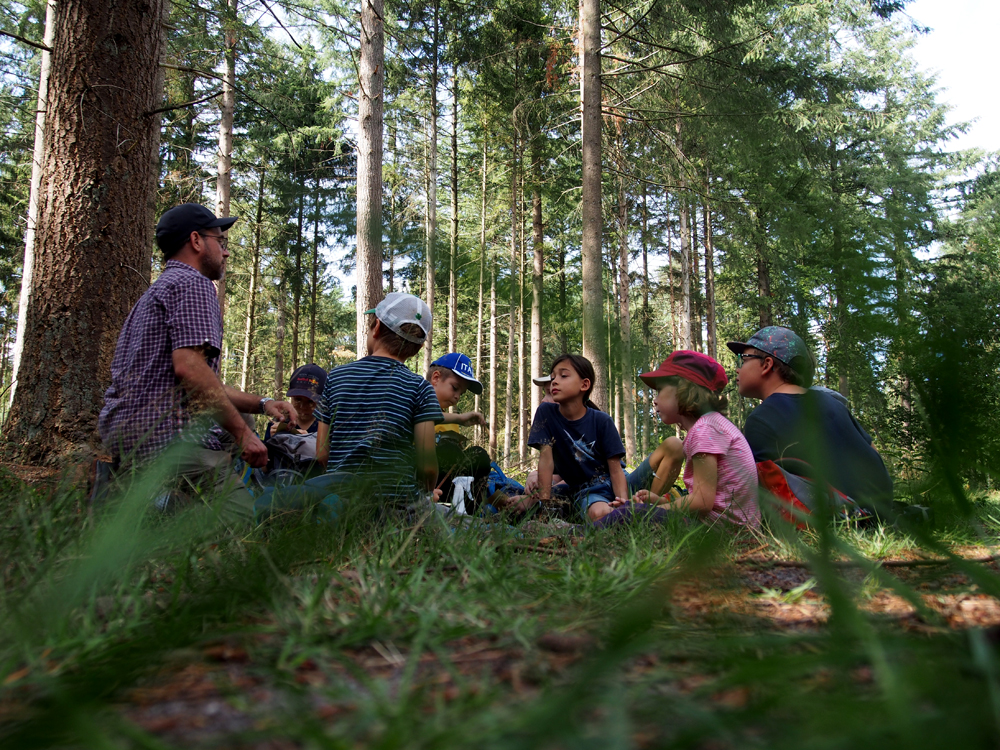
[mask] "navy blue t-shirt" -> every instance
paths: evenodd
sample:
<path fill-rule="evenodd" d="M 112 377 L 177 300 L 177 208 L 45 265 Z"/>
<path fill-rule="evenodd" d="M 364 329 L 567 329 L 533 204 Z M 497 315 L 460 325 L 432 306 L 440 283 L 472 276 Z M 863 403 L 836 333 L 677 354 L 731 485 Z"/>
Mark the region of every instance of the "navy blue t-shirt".
<path fill-rule="evenodd" d="M 815 455 L 822 456 L 824 477 L 841 492 L 858 501 L 892 500 L 893 482 L 881 458 L 871 445 L 871 439 L 845 406 L 829 394 L 811 390 L 805 394 L 774 393 L 762 402 L 747 418 L 743 432 L 757 462 L 782 459 L 797 459 L 813 466 Z M 805 471 L 787 464 L 786 469 L 797 474 L 807 474 L 814 469 Z M 815 417 L 814 421 L 807 419 L 807 404 Z"/>
<path fill-rule="evenodd" d="M 529 447 L 540 448 L 547 444 L 552 446 L 555 470 L 574 492 L 579 488 L 600 479 L 609 478 L 608 460 L 625 454 L 623 443 L 611 417 L 603 412 L 589 407 L 581 419 L 570 421 L 560 414 L 558 404 L 542 402 L 535 413 L 528 441 Z"/>

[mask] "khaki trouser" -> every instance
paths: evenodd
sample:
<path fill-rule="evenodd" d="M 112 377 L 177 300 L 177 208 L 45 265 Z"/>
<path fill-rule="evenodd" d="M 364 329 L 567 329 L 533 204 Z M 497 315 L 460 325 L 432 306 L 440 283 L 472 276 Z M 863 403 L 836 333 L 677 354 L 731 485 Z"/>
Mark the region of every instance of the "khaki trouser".
<path fill-rule="evenodd" d="M 190 495 L 189 490 L 195 488 L 212 500 L 222 519 L 231 524 L 252 524 L 254 499 L 233 469 L 231 453 L 224 451 L 217 451 L 199 447 L 193 447 L 185 452 L 178 462 L 174 476 L 178 480 L 179 488 L 185 495 Z"/>

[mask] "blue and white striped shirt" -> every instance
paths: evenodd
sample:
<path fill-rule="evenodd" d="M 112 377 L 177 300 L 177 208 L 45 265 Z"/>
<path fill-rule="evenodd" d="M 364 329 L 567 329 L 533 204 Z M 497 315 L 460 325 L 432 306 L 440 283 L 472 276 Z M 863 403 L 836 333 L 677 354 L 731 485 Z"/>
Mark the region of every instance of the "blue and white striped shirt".
<path fill-rule="evenodd" d="M 414 429 L 416 424 L 429 421 L 436 424 L 444 419 L 434 388 L 425 380 L 412 372 L 401 362 L 384 357 L 368 356 L 354 362 L 336 367 L 329 373 L 321 402 L 315 412 L 316 418 L 330 426 L 328 472 L 343 472 L 370 478 L 378 484 L 391 484 L 399 493 L 413 490 L 415 460 Z"/>

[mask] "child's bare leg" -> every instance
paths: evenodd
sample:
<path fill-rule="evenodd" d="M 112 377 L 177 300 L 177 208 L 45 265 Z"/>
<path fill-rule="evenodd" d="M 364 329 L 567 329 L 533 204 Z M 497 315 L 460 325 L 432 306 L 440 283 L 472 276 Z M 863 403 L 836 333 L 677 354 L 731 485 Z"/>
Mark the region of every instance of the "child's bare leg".
<path fill-rule="evenodd" d="M 654 474 L 650 487 L 651 492 L 661 497 L 667 489 L 672 486 L 679 476 L 684 457 L 682 441 L 676 437 L 668 437 L 652 453 L 649 458 L 650 467 Z"/>

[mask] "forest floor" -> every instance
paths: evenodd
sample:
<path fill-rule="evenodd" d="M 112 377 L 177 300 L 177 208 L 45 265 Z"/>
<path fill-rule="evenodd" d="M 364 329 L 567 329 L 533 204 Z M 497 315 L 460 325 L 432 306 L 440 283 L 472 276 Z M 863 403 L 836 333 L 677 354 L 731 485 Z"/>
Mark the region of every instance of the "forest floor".
<path fill-rule="evenodd" d="M 558 522 L 447 528 L 426 517 L 378 523 L 362 515 L 333 527 L 298 518 L 240 537 L 179 518 L 168 522 L 146 519 L 129 496 L 99 513 L 88 510 L 80 492 L 54 480 L 27 485 L 8 472 L 0 482 L 3 509 L 0 659 L 0 742 L 6 747 L 292 748 L 307 747 L 740 747 L 995 747 L 1000 736 L 1000 582 L 997 539 L 1000 497 L 979 497 L 965 516 L 939 512 L 936 528 L 903 532 L 889 526 L 808 531 L 722 532 L 697 525 L 635 526 L 578 536 Z"/>

